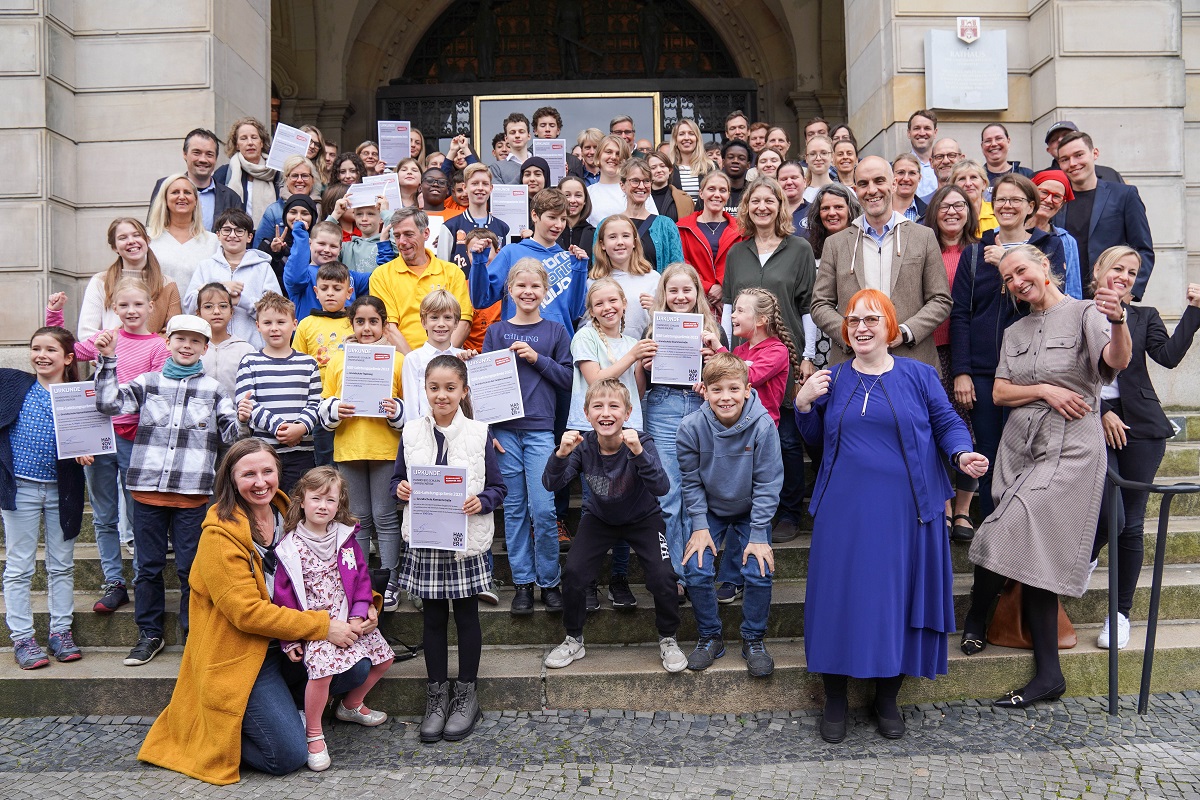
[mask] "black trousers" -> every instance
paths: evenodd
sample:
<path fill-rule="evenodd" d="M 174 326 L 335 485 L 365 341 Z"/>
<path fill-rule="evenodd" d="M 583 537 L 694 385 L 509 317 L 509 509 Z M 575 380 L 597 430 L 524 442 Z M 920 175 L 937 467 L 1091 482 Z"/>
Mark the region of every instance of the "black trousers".
<path fill-rule="evenodd" d="M 1144 557 L 1144 522 L 1149 493 L 1119 489 L 1117 546 L 1115 552 L 1118 571 L 1118 611 L 1128 617 Z M 1127 480 L 1149 483 L 1153 481 L 1165 452 L 1165 439 L 1138 439 L 1128 438 L 1125 447 L 1119 450 L 1107 448 L 1108 464 Z M 1110 542 L 1109 509 L 1111 485 L 1106 482 L 1104 499 L 1091 558 L 1096 559 L 1101 549 Z M 1110 547 L 1110 562 L 1114 552 Z"/>
<path fill-rule="evenodd" d="M 680 621 L 675 577 L 665 536 L 665 526 L 660 513 L 656 513 L 636 523 L 612 527 L 585 511 L 562 570 L 562 587 L 564 606 L 563 622 L 567 634 L 577 639 L 582 638 L 586 616 L 585 588 L 596 576 L 605 554 L 619 541 L 627 541 L 643 565 L 647 587 L 654 597 L 656 629 L 661 637 L 675 637 Z"/>

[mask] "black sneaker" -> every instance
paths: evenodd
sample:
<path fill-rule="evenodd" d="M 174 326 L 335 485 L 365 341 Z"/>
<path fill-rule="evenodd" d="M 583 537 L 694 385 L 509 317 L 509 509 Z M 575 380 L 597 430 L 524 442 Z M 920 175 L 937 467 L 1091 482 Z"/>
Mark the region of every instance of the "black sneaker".
<path fill-rule="evenodd" d="M 553 586 L 555 587 L 542 588 L 540 593 L 542 602 L 545 606 L 547 612 L 554 613 L 560 613 L 563 609 L 563 600 L 561 586 Z"/>
<path fill-rule="evenodd" d="M 157 654 L 163 650 L 165 644 L 163 638 L 152 636 L 142 633 L 137 644 L 130 652 L 123 662 L 125 666 L 139 666 L 149 663 Z"/>
<path fill-rule="evenodd" d="M 129 597 L 126 586 L 122 581 L 107 581 L 103 586 L 104 594 L 93 606 L 94 613 L 105 614 L 113 613 L 122 606 L 129 603 Z"/>
<path fill-rule="evenodd" d="M 515 586 L 515 594 L 510 607 L 510 614 L 519 616 L 528 615 L 533 614 L 534 608 L 534 603 L 533 584 L 519 584 Z"/>
<path fill-rule="evenodd" d="M 600 603 L 598 593 L 598 586 L 597 581 L 593 580 L 584 590 L 586 612 L 590 614 L 600 609 Z"/>
<path fill-rule="evenodd" d="M 719 604 L 731 604 L 743 596 L 745 587 L 724 581 L 716 591 L 716 599 Z"/>
<path fill-rule="evenodd" d="M 627 610 L 636 608 L 638 603 L 637 599 L 630 588 L 627 576 L 623 575 L 613 575 L 609 581 L 608 598 L 612 603 L 614 609 L 621 610 Z"/>
<path fill-rule="evenodd" d="M 725 645 L 722 638 L 714 636 L 700 638 L 696 647 L 688 657 L 687 669 L 692 670 L 704 670 L 711 666 L 716 660 L 725 654 Z"/>
<path fill-rule="evenodd" d="M 798 537 L 800 532 L 797 521 L 787 518 L 781 518 L 773 529 L 771 541 L 774 544 L 786 543 L 792 541 Z"/>
<path fill-rule="evenodd" d="M 747 669 L 752 677 L 766 677 L 772 674 L 774 669 L 774 661 L 768 652 L 762 639 L 743 640 L 741 653 L 747 664 Z"/>

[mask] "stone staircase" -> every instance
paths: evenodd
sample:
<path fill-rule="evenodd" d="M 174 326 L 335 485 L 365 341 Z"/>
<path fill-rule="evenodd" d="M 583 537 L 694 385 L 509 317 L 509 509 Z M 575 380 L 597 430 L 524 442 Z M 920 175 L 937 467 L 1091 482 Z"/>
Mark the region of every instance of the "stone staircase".
<path fill-rule="evenodd" d="M 776 662 L 776 673 L 766 681 L 749 679 L 736 645 L 741 604 L 720 607 L 730 651 L 706 672 L 669 674 L 662 670 L 655 641 L 652 600 L 641 584 L 637 558 L 632 559 L 630 578 L 640 602 L 636 610 L 616 613 L 603 598 L 607 567 L 600 573 L 602 609 L 588 617 L 588 657 L 563 670 L 545 670 L 541 658 L 564 637 L 560 616 L 547 614 L 539 605 L 532 617 L 514 618 L 506 611 L 512 595 L 509 563 L 498 542 L 494 549 L 501 599 L 499 607 L 480 605 L 484 644 L 480 687 L 481 703 L 488 709 L 600 708 L 701 713 L 725 713 L 820 707 L 820 677 L 806 672 L 803 645 L 803 612 L 810 537 L 807 533 L 776 550 L 776 577 L 767 641 Z M 80 715 L 154 715 L 168 702 L 181 657 L 175 612 L 168 612 L 167 650 L 146 667 L 128 668 L 120 663 L 137 636 L 131 605 L 110 616 L 94 615 L 90 609 L 98 595 L 101 573 L 89 516 L 76 547 L 75 640 L 86 650 L 83 661 L 27 672 L 18 669 L 7 651 L 0 653 L 0 717 Z M 1180 496 L 1172 505 L 1153 691 L 1200 690 L 1200 496 Z M 995 697 L 1022 684 L 1033 670 L 1030 652 L 992 646 L 970 658 L 961 655 L 952 637 L 949 674 L 935 681 L 907 680 L 900 700 L 907 703 Z M 1063 601 L 1079 635 L 1079 646 L 1061 653 L 1071 695 L 1095 695 L 1107 692 L 1107 652 L 1093 645 L 1107 611 L 1106 552 L 1085 596 Z M 420 714 L 424 706 L 425 669 L 421 657 L 395 665 L 373 693 L 375 706 L 399 714 Z M 1183 430 L 1168 446 L 1158 479 L 1168 482 L 1200 480 L 1200 410 L 1170 413 Z M 1134 622 L 1130 646 L 1120 654 L 1122 693 L 1135 692 L 1140 676 L 1151 569 L 1143 568 L 1132 614 Z M 405 602 L 397 612 L 385 614 L 381 626 L 386 636 L 415 645 L 421 640 L 421 614 Z M 960 626 L 970 600 L 971 570 L 965 545 L 952 545 L 956 617 Z M 45 642 L 48 624 L 44 564 L 39 553 L 33 607 L 39 642 Z M 690 606 L 683 606 L 680 639 L 686 653 L 695 642 L 696 629 Z M 1158 498 L 1152 496 L 1146 528 L 1147 566 L 1153 556 Z M 178 579 L 170 562 L 166 571 L 168 609 L 178 608 Z"/>

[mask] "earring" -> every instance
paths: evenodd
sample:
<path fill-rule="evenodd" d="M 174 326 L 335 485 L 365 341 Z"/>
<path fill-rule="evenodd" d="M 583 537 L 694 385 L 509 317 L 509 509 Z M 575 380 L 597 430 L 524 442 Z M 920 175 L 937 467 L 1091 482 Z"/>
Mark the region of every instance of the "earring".
<path fill-rule="evenodd" d="M 1049 279 L 1046 279 L 1044 284 L 1048 286 L 1051 283 Z"/>

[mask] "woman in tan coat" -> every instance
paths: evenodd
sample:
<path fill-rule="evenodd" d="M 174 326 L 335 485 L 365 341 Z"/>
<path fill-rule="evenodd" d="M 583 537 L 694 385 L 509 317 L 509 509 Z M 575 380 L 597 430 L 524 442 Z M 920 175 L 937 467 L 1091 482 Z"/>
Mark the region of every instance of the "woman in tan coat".
<path fill-rule="evenodd" d="M 374 611 L 366 624 L 341 622 L 320 611 L 303 612 L 274 605 L 271 600 L 276 562 L 274 546 L 282 536 L 282 520 L 289 498 L 278 490 L 279 461 L 272 447 L 259 439 L 244 439 L 233 446 L 219 466 L 216 477 L 216 503 L 208 512 L 191 572 L 190 631 L 171 702 L 154 723 L 138 755 L 139 759 L 218 785 L 238 782 L 241 762 L 270 774 L 285 774 L 302 767 L 308 759 L 304 728 L 285 678 L 278 640 L 327 640 L 344 648 L 376 626 Z"/>

